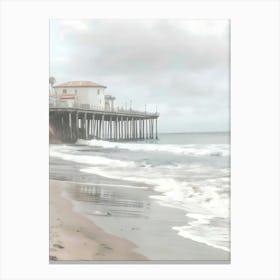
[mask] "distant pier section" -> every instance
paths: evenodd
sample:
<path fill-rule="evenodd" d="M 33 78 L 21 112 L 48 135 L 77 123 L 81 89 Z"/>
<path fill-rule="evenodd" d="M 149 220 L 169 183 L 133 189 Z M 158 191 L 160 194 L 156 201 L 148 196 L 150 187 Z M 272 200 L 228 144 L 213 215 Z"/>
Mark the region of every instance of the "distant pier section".
<path fill-rule="evenodd" d="M 104 94 L 105 86 L 89 81 L 73 81 L 53 86 L 54 82 L 54 78 L 50 77 L 49 110 L 50 139 L 52 138 L 67 143 L 73 143 L 80 139 L 88 140 L 93 139 L 116 141 L 131 141 L 150 139 L 158 139 L 158 123 L 159 113 L 144 112 L 133 110 L 130 102 L 130 109 L 115 108 L 114 103 L 115 97 Z"/>

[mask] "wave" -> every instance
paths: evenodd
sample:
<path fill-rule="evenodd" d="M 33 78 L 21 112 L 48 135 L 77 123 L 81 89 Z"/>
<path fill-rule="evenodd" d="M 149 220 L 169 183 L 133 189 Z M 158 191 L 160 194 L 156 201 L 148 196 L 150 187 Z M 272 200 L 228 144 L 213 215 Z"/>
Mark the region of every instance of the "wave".
<path fill-rule="evenodd" d="M 85 186 L 82 188 L 82 192 L 89 192 L 89 193 L 93 191 L 93 186 L 94 188 L 98 187 L 101 187 L 106 186 L 104 187 L 121 188 L 139 189 L 146 189 L 149 187 L 139 186 L 128 185 L 120 184 L 113 184 L 102 183 L 82 182 L 68 181 L 69 184 L 73 184 L 74 185 L 78 184 L 80 186 Z"/>
<path fill-rule="evenodd" d="M 229 144 L 209 144 L 205 145 L 197 144 L 177 145 L 165 144 L 138 143 L 130 143 L 112 142 L 100 140 L 85 140 L 79 139 L 77 144 L 100 147 L 107 149 L 118 149 L 134 151 L 157 152 L 163 152 L 172 153 L 178 155 L 206 156 L 229 156 Z"/>
<path fill-rule="evenodd" d="M 120 170 L 112 170 L 96 167 L 81 168 L 82 172 L 94 174 L 108 178 L 115 179 L 120 179 L 124 181 L 141 183 L 149 186 L 159 194 L 149 196 L 162 206 L 180 209 L 186 212 L 186 215 L 190 220 L 186 226 L 175 226 L 171 228 L 177 231 L 180 236 L 229 252 L 229 225 L 211 225 L 216 218 L 226 222 L 229 218 L 229 178 L 224 177 L 189 183 L 183 181 L 179 181 L 173 178 L 169 178 L 170 174 L 158 178 L 157 169 L 137 170 L 137 174 L 130 169 Z"/>
<path fill-rule="evenodd" d="M 123 167 L 121 168 L 128 167 L 133 167 L 135 166 L 135 162 L 131 161 L 126 161 L 114 159 L 106 158 L 108 157 L 95 156 L 81 155 L 69 154 L 65 153 L 65 149 L 64 151 L 59 151 L 55 149 L 50 149 L 50 157 L 56 157 L 61 159 L 75 162 L 85 164 L 101 166 L 106 166 Z"/>
<path fill-rule="evenodd" d="M 155 199 L 162 205 L 179 208 L 189 211 L 194 209 L 195 204 L 198 207 L 197 212 L 201 209 L 205 209 L 207 213 L 211 213 L 216 216 L 227 217 L 228 213 L 229 177 L 229 168 L 213 168 L 206 165 L 185 163 L 186 164 L 164 165 L 154 165 L 144 164 L 142 161 L 136 162 L 103 158 L 102 162 L 86 167 L 81 167 L 80 171 L 85 173 L 94 174 L 111 179 L 140 183 L 150 186 L 160 194 L 151 197 Z M 105 164 L 112 161 L 112 165 Z M 93 156 L 93 158 L 101 158 Z"/>
<path fill-rule="evenodd" d="M 205 215 L 199 214 L 187 214 L 186 216 L 193 219 L 193 221 L 191 221 L 185 226 L 176 226 L 171 229 L 178 231 L 178 235 L 183 237 L 188 238 L 197 242 L 205 244 L 218 249 L 221 249 L 228 252 L 230 251 L 229 236 L 229 227 L 211 226 L 211 220 L 215 218 L 214 216 L 203 214 Z"/>
<path fill-rule="evenodd" d="M 180 209 L 186 212 L 186 215 L 190 220 L 186 226 L 171 227 L 177 231 L 180 236 L 194 240 L 222 250 L 229 251 L 229 236 L 228 225 L 211 225 L 215 219 L 219 219 L 223 221 L 228 221 L 229 217 L 229 177 L 224 177 L 226 171 L 221 172 L 219 177 L 189 182 L 172 177 L 172 170 L 165 175 L 162 171 L 162 167 L 146 168 L 128 168 L 120 170 L 119 168 L 113 169 L 98 167 L 94 167 L 82 168 L 80 171 L 94 174 L 108 178 L 115 179 L 120 179 L 127 182 L 135 182 L 144 184 L 150 187 L 158 193 L 149 197 L 163 206 Z M 193 172 L 203 172 L 203 167 L 196 170 L 190 166 Z M 179 172 L 184 172 L 182 168 Z"/>

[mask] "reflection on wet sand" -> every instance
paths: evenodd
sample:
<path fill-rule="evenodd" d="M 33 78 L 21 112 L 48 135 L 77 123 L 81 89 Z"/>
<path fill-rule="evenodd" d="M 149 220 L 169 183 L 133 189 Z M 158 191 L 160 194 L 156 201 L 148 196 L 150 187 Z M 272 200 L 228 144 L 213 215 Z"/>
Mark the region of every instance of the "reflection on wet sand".
<path fill-rule="evenodd" d="M 147 218 L 149 213 L 150 207 L 150 202 L 148 201 L 141 200 L 141 196 L 139 197 L 135 196 L 135 192 L 128 189 L 123 190 L 116 185 L 116 186 L 112 188 L 99 185 L 87 185 L 73 184 L 67 191 L 71 198 L 76 201 L 82 203 L 82 211 L 89 215 L 107 216 L 122 217 L 136 217 Z"/>

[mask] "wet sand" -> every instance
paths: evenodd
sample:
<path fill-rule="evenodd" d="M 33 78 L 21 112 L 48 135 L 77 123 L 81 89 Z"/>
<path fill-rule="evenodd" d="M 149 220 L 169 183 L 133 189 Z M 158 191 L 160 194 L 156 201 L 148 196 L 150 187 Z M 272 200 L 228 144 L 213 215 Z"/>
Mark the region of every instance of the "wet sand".
<path fill-rule="evenodd" d="M 184 212 L 179 210 L 161 206 L 148 198 L 154 192 L 148 189 L 107 187 L 97 187 L 66 181 L 50 180 L 50 261 L 71 261 L 75 262 L 84 261 L 131 261 L 145 263 L 152 261 L 156 263 L 160 262 L 207 263 L 229 263 L 230 259 L 229 253 L 177 235 L 171 228 L 174 223 L 179 224 L 185 222 Z"/>
<path fill-rule="evenodd" d="M 65 261 L 129 261 L 133 260 L 136 261 L 147 260 L 145 256 L 135 252 L 136 246 L 130 241 L 105 233 L 101 228 L 97 226 L 90 220 L 87 217 L 73 211 L 73 206 L 71 202 L 62 196 L 63 187 L 68 183 L 63 181 L 50 180 L 50 241 L 49 248 L 50 262 Z"/>
<path fill-rule="evenodd" d="M 185 225 L 187 220 L 184 211 L 160 205 L 150 197 L 158 193 L 149 188 L 140 188 L 136 185 L 128 187 L 123 186 L 118 182 L 111 180 L 111 185 L 103 181 L 106 178 L 96 177 L 91 181 L 95 183 L 66 182 L 63 195 L 68 198 L 73 203 L 75 211 L 85 216 L 106 232 L 132 242 L 138 246 L 134 251 L 147 257 L 151 261 L 158 263 L 162 262 L 207 263 L 229 263 L 230 257 L 230 253 L 187 238 L 179 236 L 176 231 L 171 228 L 175 225 Z"/>

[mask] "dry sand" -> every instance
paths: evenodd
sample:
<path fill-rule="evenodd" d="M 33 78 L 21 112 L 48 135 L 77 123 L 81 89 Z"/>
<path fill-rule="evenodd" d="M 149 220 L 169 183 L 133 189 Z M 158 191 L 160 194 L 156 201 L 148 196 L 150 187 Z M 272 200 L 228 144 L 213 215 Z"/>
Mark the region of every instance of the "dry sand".
<path fill-rule="evenodd" d="M 137 247 L 131 242 L 126 240 L 106 233 L 86 217 L 73 211 L 71 202 L 62 196 L 63 185 L 68 183 L 66 182 L 50 180 L 50 245 L 49 249 L 50 261 L 133 261 L 147 260 L 145 257 L 133 251 Z"/>

